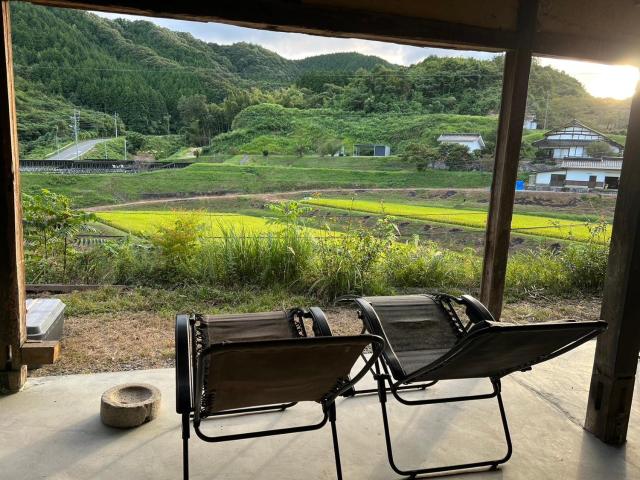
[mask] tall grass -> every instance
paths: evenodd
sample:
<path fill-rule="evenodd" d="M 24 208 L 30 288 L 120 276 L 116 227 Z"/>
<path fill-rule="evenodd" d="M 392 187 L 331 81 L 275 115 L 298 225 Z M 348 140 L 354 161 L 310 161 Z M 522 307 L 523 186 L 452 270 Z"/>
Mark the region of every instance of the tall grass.
<path fill-rule="evenodd" d="M 173 226 L 163 226 L 149 243 L 108 243 L 74 251 L 70 258 L 66 279 L 70 283 L 105 283 L 166 287 L 187 286 L 207 288 L 229 287 L 286 290 L 294 294 L 309 294 L 329 300 L 344 294 L 385 294 L 410 290 L 478 293 L 483 259 L 471 249 L 460 252 L 449 251 L 432 242 L 420 243 L 417 239 L 405 243 L 397 242 L 395 228 L 386 218 L 371 230 L 352 230 L 340 235 L 313 236 L 299 223 L 300 211 L 282 211 L 279 219 L 279 228 L 261 235 L 232 228 L 223 228 L 221 237 L 213 238 L 202 235 L 196 220 L 179 219 Z M 595 232 L 593 241 L 574 243 L 556 252 L 545 249 L 539 249 L 516 252 L 510 256 L 507 270 L 506 295 L 513 298 L 542 294 L 556 296 L 601 292 L 604 280 L 609 247 L 599 243 Z M 50 277 L 39 282 L 60 282 L 53 269 Z"/>

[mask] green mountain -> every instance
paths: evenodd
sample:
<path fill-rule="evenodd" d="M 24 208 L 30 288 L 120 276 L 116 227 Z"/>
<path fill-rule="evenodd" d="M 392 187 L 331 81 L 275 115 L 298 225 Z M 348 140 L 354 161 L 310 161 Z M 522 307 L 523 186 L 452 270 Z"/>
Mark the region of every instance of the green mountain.
<path fill-rule="evenodd" d="M 23 153 L 33 151 L 52 142 L 56 134 L 63 140 L 70 137 L 70 118 L 75 107 L 79 109 L 83 136 L 111 135 L 114 111 L 118 113 L 124 128 L 146 134 L 184 133 L 191 144 L 209 144 L 212 138 L 232 130 L 236 116 L 250 106 L 266 103 L 301 110 L 333 111 L 343 115 L 385 114 L 402 115 L 454 114 L 484 116 L 498 113 L 504 59 L 499 56 L 491 60 L 431 57 L 409 68 L 393 65 L 377 57 L 351 53 L 337 53 L 296 60 L 288 60 L 262 47 L 246 43 L 219 45 L 201 41 L 186 33 L 171 31 L 146 21 L 109 20 L 87 12 L 33 6 L 25 2 L 11 2 L 19 130 Z M 551 128 L 575 117 L 602 130 L 614 133 L 624 133 L 628 111 L 628 102 L 592 98 L 577 80 L 551 68 L 533 64 L 528 109 Z"/>

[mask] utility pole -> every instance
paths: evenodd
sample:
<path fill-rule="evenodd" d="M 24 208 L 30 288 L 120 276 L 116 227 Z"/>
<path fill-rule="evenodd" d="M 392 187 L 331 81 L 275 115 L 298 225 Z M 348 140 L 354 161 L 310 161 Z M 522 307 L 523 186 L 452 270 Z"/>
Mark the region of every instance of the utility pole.
<path fill-rule="evenodd" d="M 116 111 L 114 114 L 115 133 L 115 138 L 119 137 L 118 136 L 118 120 L 117 122 L 118 115 Z"/>
<path fill-rule="evenodd" d="M 166 115 L 165 117 L 167 122 L 167 135 L 170 135 L 170 115 Z"/>
<path fill-rule="evenodd" d="M 59 142 L 58 135 L 59 127 L 60 126 L 56 125 L 55 136 L 56 152 L 56 156 L 60 155 L 59 154 Z"/>
<path fill-rule="evenodd" d="M 73 118 L 72 116 L 73 123 L 72 127 L 73 129 L 75 141 L 76 149 L 76 160 L 79 160 L 79 151 L 78 140 L 79 120 L 79 116 L 80 116 L 79 112 L 75 109 L 74 108 Z"/>
<path fill-rule="evenodd" d="M 127 159 L 127 145 L 126 136 L 124 139 L 124 156 L 123 158 L 125 162 Z"/>
<path fill-rule="evenodd" d="M 543 129 L 546 130 L 547 128 L 548 113 L 549 107 L 550 96 L 550 92 L 547 92 L 546 100 L 545 113 Z"/>

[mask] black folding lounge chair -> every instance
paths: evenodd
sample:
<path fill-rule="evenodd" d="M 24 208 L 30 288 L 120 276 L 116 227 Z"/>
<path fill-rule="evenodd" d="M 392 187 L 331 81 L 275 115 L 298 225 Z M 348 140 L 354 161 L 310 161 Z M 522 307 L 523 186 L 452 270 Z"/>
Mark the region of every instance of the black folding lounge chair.
<path fill-rule="evenodd" d="M 551 359 L 576 347 L 596 336 L 606 328 L 606 323 L 602 321 L 546 323 L 519 325 L 496 322 L 486 308 L 476 299 L 466 294 L 459 298 L 446 295 L 405 295 L 407 296 L 363 297 L 355 299 L 366 330 L 385 339 L 385 347 L 379 361 L 375 363 L 374 376 L 377 382 L 389 462 L 394 471 L 401 475 L 412 477 L 423 474 L 482 467 L 496 468 L 510 458 L 513 450 L 501 394 L 501 378 L 513 372 L 530 370 L 533 365 Z M 453 465 L 413 469 L 405 469 L 397 466 L 394 459 L 386 405 L 388 391 L 401 403 L 408 406 L 497 398 L 507 447 L 507 454 L 500 459 Z M 466 379 L 489 378 L 493 387 L 490 393 L 445 398 L 409 399 L 400 395 L 401 389 L 415 385 L 424 386 L 441 380 Z M 465 306 L 466 322 L 461 321 L 453 305 Z M 368 393 L 351 390 L 349 394 Z"/>
<path fill-rule="evenodd" d="M 322 311 L 316 307 L 306 311 L 295 309 L 279 312 L 231 315 L 201 316 L 178 315 L 176 319 L 176 410 L 182 417 L 183 461 L 184 479 L 189 477 L 188 444 L 191 417 L 196 436 L 207 442 L 220 442 L 321 429 L 328 421 L 331 425 L 335 459 L 338 480 L 342 478 L 336 424 L 335 398 L 353 386 L 375 363 L 383 348 L 383 339 L 374 335 L 365 335 L 333 337 Z M 314 401 L 320 403 L 324 416 L 315 424 L 244 433 L 210 436 L 201 431 L 201 421 L 207 417 L 286 409 L 302 401 Z M 372 355 L 358 374 L 349 380 L 349 372 L 368 344 L 372 347 Z M 315 336 L 307 337 L 304 318 L 310 319 Z"/>

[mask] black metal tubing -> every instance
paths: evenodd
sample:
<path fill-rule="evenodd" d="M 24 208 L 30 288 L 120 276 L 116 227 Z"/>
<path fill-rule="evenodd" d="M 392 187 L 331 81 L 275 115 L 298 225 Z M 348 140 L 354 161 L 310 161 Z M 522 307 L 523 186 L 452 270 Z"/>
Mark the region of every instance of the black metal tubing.
<path fill-rule="evenodd" d="M 336 419 L 336 410 L 335 403 L 332 403 L 329 408 L 329 420 L 331 425 L 332 437 L 333 444 L 337 478 L 337 480 L 342 480 L 342 475 L 340 454 L 337 430 Z"/>
<path fill-rule="evenodd" d="M 429 382 L 418 383 L 407 385 L 400 385 L 396 387 L 396 391 L 411 390 L 423 390 L 436 384 L 438 380 L 428 381 Z M 354 387 L 347 391 L 342 394 L 342 396 L 347 397 L 352 397 L 361 395 L 378 394 L 378 388 L 364 389 L 357 389 Z M 390 382 L 389 385 L 386 389 L 387 392 L 391 392 L 392 388 Z M 375 379 L 376 372 L 372 367 L 370 370 Z M 364 354 L 361 356 L 366 363 L 367 359 Z M 373 365 L 377 367 L 377 363 Z"/>
<path fill-rule="evenodd" d="M 387 398 L 387 392 L 385 386 L 385 381 L 390 382 L 388 374 L 376 374 L 378 385 L 378 393 L 381 406 L 388 460 L 391 467 L 397 474 L 414 478 L 418 475 L 471 469 L 485 467 L 490 467 L 490 469 L 496 469 L 499 465 L 508 461 L 512 454 L 512 443 L 505 411 L 501 395 L 501 385 L 499 379 L 491 379 L 493 387 L 493 393 L 484 395 L 462 396 L 444 398 L 432 399 L 408 403 L 402 402 L 409 405 L 446 403 L 476 400 L 497 397 L 499 409 L 507 447 L 507 452 L 505 456 L 500 459 L 490 460 L 443 466 L 414 469 L 403 469 L 397 466 L 394 456 L 388 417 L 386 406 Z M 395 397 L 400 400 L 398 396 L 394 393 Z"/>
<path fill-rule="evenodd" d="M 189 465 L 188 442 L 190 436 L 189 413 L 182 413 L 182 433 L 183 455 L 183 479 L 188 480 L 189 476 Z"/>
<path fill-rule="evenodd" d="M 175 338 L 175 344 L 176 352 L 175 356 L 176 368 L 176 411 L 180 414 L 187 414 L 193 410 L 193 392 L 192 387 L 193 383 L 192 358 L 192 341 L 191 336 L 192 318 L 188 315 L 176 315 Z"/>
<path fill-rule="evenodd" d="M 201 417 L 204 419 L 211 417 L 217 416 L 242 414 L 262 412 L 266 411 L 277 410 L 283 411 L 297 404 L 297 402 L 292 402 L 288 403 L 254 407 L 242 408 L 210 413 L 205 417 Z"/>
<path fill-rule="evenodd" d="M 200 421 L 194 421 L 194 430 L 199 438 L 207 442 L 215 443 L 220 442 L 262 437 L 280 435 L 315 430 L 322 428 L 326 424 L 329 419 L 329 407 L 323 408 L 324 412 L 323 419 L 319 422 L 314 424 L 276 429 L 225 435 L 215 436 L 211 436 L 207 435 L 200 430 Z"/>

